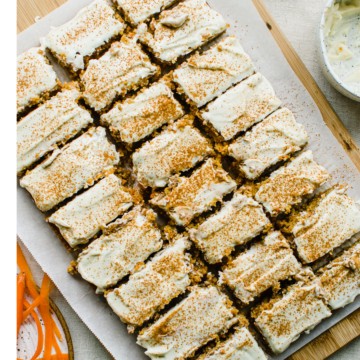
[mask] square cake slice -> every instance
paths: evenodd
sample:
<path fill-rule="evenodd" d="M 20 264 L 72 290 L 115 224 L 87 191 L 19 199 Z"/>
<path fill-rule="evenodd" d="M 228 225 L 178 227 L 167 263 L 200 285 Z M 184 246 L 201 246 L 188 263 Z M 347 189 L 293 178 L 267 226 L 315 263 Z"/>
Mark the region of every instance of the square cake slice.
<path fill-rule="evenodd" d="M 242 303 L 247 304 L 253 301 L 267 289 L 272 288 L 276 290 L 280 288 L 279 282 L 287 279 L 297 274 L 301 270 L 301 266 L 283 235 L 279 231 L 275 231 L 268 234 L 262 241 L 251 246 L 249 250 L 239 255 L 224 267 L 220 277 L 220 282 L 227 285 L 234 292 L 236 296 Z"/>
<path fill-rule="evenodd" d="M 96 111 L 103 112 L 111 105 L 114 100 L 125 95 L 130 91 L 147 85 L 150 77 L 159 74 L 160 71 L 158 66 L 152 64 L 148 56 L 137 43 L 137 34 L 131 34 L 122 37 L 121 41 L 114 42 L 108 51 L 98 59 L 90 60 L 87 68 L 80 76 L 81 82 L 84 89 L 83 96 L 86 103 Z"/>
<path fill-rule="evenodd" d="M 329 305 L 333 310 L 341 308 L 353 302 L 360 293 L 360 243 L 354 245 L 342 255 L 334 260 L 320 271 L 320 277 L 319 275 L 320 282 L 326 293 Z"/>
<path fill-rule="evenodd" d="M 234 84 L 253 74 L 255 70 L 254 66 L 250 58 L 244 51 L 238 39 L 233 36 L 229 36 L 220 41 L 219 43 L 214 45 L 208 50 L 201 54 L 197 53 L 190 57 L 191 58 L 174 71 L 173 76 L 173 81 L 177 84 L 179 93 L 187 98 L 187 101 L 196 108 L 201 107 L 221 94 Z"/>
<path fill-rule="evenodd" d="M 274 217 L 282 213 L 290 211 L 292 206 L 301 203 L 304 197 L 311 194 L 329 178 L 329 174 L 326 169 L 319 165 L 314 161 L 312 152 L 310 150 L 303 153 L 284 166 L 273 172 L 268 179 L 262 182 L 255 196 L 256 200 L 261 203 L 269 214 Z"/>
<path fill-rule="evenodd" d="M 262 175 L 265 170 L 283 160 L 289 159 L 290 155 L 300 150 L 308 142 L 308 136 L 303 126 L 295 121 L 293 113 L 288 108 L 283 108 L 276 111 L 260 123 L 256 125 L 248 132 L 243 136 L 236 139 L 229 147 L 229 155 L 240 162 L 239 167 L 241 172 L 245 175 L 247 179 L 253 180 Z"/>
<path fill-rule="evenodd" d="M 235 248 L 235 246 L 244 244 L 258 235 L 270 226 L 270 222 L 263 211 L 262 206 L 253 199 L 236 192 L 231 200 L 225 203 L 219 212 L 207 218 L 203 223 L 189 231 L 191 239 L 204 254 L 206 260 L 211 264 L 221 262 L 224 257 L 229 255 Z"/>
<path fill-rule="evenodd" d="M 190 294 L 186 298 L 173 308 L 166 313 L 150 327 L 143 330 L 138 337 L 137 343 L 141 346 L 147 349 L 145 353 L 153 360 L 163 359 L 170 360 L 181 360 L 191 357 L 195 351 L 222 333 L 226 333 L 230 327 L 238 321 L 236 315 L 237 310 L 232 307 L 232 303 L 226 295 L 222 293 L 214 286 L 207 287 L 194 287 Z"/>
<path fill-rule="evenodd" d="M 42 45 L 50 50 L 51 53 L 58 59 L 59 63 L 70 71 L 74 75 L 79 73 L 79 71 L 85 69 L 89 58 L 98 55 L 101 50 L 113 39 L 122 34 L 125 28 L 125 23 L 121 18 L 114 10 L 108 0 L 95 0 L 87 6 L 80 10 L 72 20 L 58 27 L 52 29 L 47 36 L 41 39 Z"/>
<path fill-rule="evenodd" d="M 42 211 L 47 211 L 78 192 L 80 190 L 89 187 L 97 180 L 114 171 L 114 167 L 119 161 L 119 155 L 114 145 L 110 143 L 106 136 L 105 128 L 99 127 L 97 128 L 92 128 L 78 138 L 74 140 L 60 150 L 55 150 L 50 157 L 38 165 L 32 170 L 27 173 L 20 181 L 20 185 L 28 190 L 32 196 L 38 208 Z"/>
<path fill-rule="evenodd" d="M 59 84 L 57 75 L 46 56 L 43 48 L 39 47 L 35 47 L 26 51 L 17 57 L 17 112 L 18 114 L 22 113 L 29 108 L 48 98 L 51 92 L 55 91 L 58 87 Z"/>
<path fill-rule="evenodd" d="M 117 284 L 122 279 L 129 274 L 133 272 L 153 253 L 161 249 L 163 243 L 160 232 L 156 224 L 156 215 L 151 209 L 144 209 L 138 206 L 126 214 L 120 219 L 109 225 L 104 230 L 104 234 L 90 244 L 79 256 L 77 260 L 77 270 L 84 279 L 96 286 L 98 292 L 102 292 L 106 289 Z"/>
<path fill-rule="evenodd" d="M 243 81 L 234 87 L 228 90 L 223 94 L 212 102 L 207 105 L 205 109 L 200 112 L 200 116 L 206 124 L 209 124 L 211 128 L 215 130 L 214 132 L 220 134 L 224 140 L 230 140 L 239 133 L 245 131 L 253 125 L 259 122 L 275 110 L 281 105 L 281 101 L 276 96 L 274 90 L 268 80 L 260 73 L 256 73 Z"/>
<path fill-rule="evenodd" d="M 88 190 L 75 198 L 70 202 L 51 215 L 48 221 L 56 226 L 59 230 L 64 239 L 68 242 L 71 247 L 75 247 L 81 244 L 85 244 L 104 227 L 131 207 L 134 203 L 134 199 L 131 191 L 122 186 L 122 180 L 115 175 L 111 174 L 100 181 Z"/>
<path fill-rule="evenodd" d="M 186 114 L 183 118 L 171 125 L 150 141 L 141 146 L 132 156 L 134 171 L 140 184 L 144 187 L 163 187 L 167 185 L 171 176 L 190 169 L 205 158 L 214 153 L 210 143 L 193 125 L 194 118 Z"/>
<path fill-rule="evenodd" d="M 109 112 L 101 116 L 101 122 L 109 127 L 114 138 L 129 145 L 137 142 L 150 135 L 156 130 L 165 124 L 176 120 L 183 116 L 184 112 L 181 105 L 174 97 L 170 87 L 167 81 L 160 81 L 143 90 L 132 98 L 126 99 L 125 101 L 117 103 Z"/>
<path fill-rule="evenodd" d="M 228 173 L 224 171 L 219 161 L 210 158 L 198 169 L 192 173 L 190 177 L 180 176 L 172 179 L 169 187 L 163 192 L 153 198 L 149 203 L 164 210 L 177 225 L 184 226 L 188 225 L 195 217 L 200 215 L 204 212 L 209 210 L 227 194 L 236 189 L 236 184 L 231 178 Z"/>
<path fill-rule="evenodd" d="M 167 63 L 175 63 L 178 58 L 186 55 L 195 49 L 203 45 L 226 30 L 227 25 L 223 17 L 217 12 L 209 7 L 205 0 L 186 0 L 171 9 L 162 11 L 158 19 L 153 19 L 148 27 L 144 24 L 140 25 L 142 32 L 140 39 L 160 61 Z"/>
<path fill-rule="evenodd" d="M 45 155 L 56 148 L 56 146 L 65 143 L 83 129 L 93 122 L 91 114 L 77 103 L 80 96 L 80 91 L 73 83 L 60 92 L 23 118 L 17 124 L 17 172 L 20 173 L 40 159 Z"/>

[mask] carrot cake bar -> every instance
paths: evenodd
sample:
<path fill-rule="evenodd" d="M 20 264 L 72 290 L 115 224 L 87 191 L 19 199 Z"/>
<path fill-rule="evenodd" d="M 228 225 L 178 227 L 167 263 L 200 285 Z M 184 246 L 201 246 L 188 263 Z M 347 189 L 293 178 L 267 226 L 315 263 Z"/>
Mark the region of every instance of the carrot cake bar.
<path fill-rule="evenodd" d="M 173 4 L 174 4 L 180 0 L 113 0 L 126 19 L 128 21 L 134 26 L 136 26 L 152 17 Z"/>
<path fill-rule="evenodd" d="M 205 158 L 214 153 L 210 143 L 197 129 L 193 127 L 193 116 L 187 115 L 168 127 L 152 140 L 147 142 L 132 155 L 134 171 L 140 184 L 145 187 L 162 187 L 166 186 L 171 176 L 190 169 Z"/>
<path fill-rule="evenodd" d="M 114 166 L 119 162 L 119 155 L 114 145 L 110 143 L 106 137 L 105 128 L 99 127 L 97 128 L 92 128 L 78 138 L 74 140 L 60 150 L 55 150 L 51 156 L 25 175 L 20 181 L 20 185 L 28 190 L 32 196 L 38 208 L 42 211 L 47 211 L 79 191 L 90 186 L 97 180 L 103 177 L 114 170 Z"/>
<path fill-rule="evenodd" d="M 36 47 L 30 49 L 18 56 L 17 61 L 17 112 L 18 114 L 23 112 L 30 107 L 37 104 L 48 97 L 49 97 L 50 93 L 54 91 L 58 88 L 58 79 L 56 74 L 48 59 L 46 58 L 44 50 L 40 47 Z"/>
<path fill-rule="evenodd" d="M 226 30 L 227 25 L 223 17 L 217 12 L 209 7 L 205 0 L 186 0 L 171 9 L 162 11 L 158 19 L 153 19 L 150 23 L 148 28 L 145 24 L 140 25 L 142 31 L 140 39 L 160 61 L 168 63 L 175 63 L 178 58 L 186 55 L 195 49 L 201 46 L 217 36 Z"/>
<path fill-rule="evenodd" d="M 189 177 L 181 176 L 176 176 L 171 179 L 170 186 L 162 193 L 153 198 L 150 203 L 166 211 L 173 221 L 178 225 L 185 226 L 189 224 L 193 218 L 209 210 L 227 194 L 236 189 L 236 184 L 231 178 L 227 172 L 223 170 L 219 161 L 210 158 L 198 169 Z"/>
<path fill-rule="evenodd" d="M 257 243 L 244 253 L 242 253 L 225 266 L 220 276 L 220 283 L 225 284 L 234 291 L 237 298 L 245 304 L 250 303 L 263 292 L 269 288 L 278 289 L 280 288 L 279 282 L 287 279 L 295 275 L 301 270 L 301 266 L 294 255 L 287 241 L 279 231 L 275 231 L 268 234 L 263 241 Z"/>
<path fill-rule="evenodd" d="M 360 231 L 360 205 L 345 194 L 346 187 L 339 185 L 323 194 L 319 197 L 314 199 L 307 210 L 294 215 L 290 220 L 290 231 L 293 235 L 297 250 L 300 258 L 307 263 L 313 262 L 340 245 Z"/>
<path fill-rule="evenodd" d="M 123 96 L 130 91 L 147 85 L 150 77 L 159 74 L 159 67 L 152 64 L 149 58 L 137 42 L 137 35 L 133 34 L 130 36 L 123 36 L 121 40 L 113 43 L 108 51 L 98 59 L 91 59 L 87 68 L 80 76 L 81 82 L 84 89 L 83 96 L 88 105 L 97 111 L 104 111 L 118 97 Z"/>
<path fill-rule="evenodd" d="M 130 191 L 122 186 L 121 179 L 114 175 L 110 174 L 88 190 L 52 214 L 48 221 L 56 226 L 59 230 L 64 239 L 68 242 L 71 247 L 86 243 L 104 227 L 127 210 L 134 204 L 134 200 Z"/>
<path fill-rule="evenodd" d="M 77 269 L 81 276 L 87 281 L 95 285 L 100 293 L 109 287 L 114 285 L 127 275 L 131 273 L 149 257 L 153 253 L 161 249 L 162 245 L 161 233 L 156 225 L 156 215 L 152 210 L 136 207 L 127 213 L 120 219 L 106 227 L 102 236 L 92 242 L 79 256 L 77 260 Z"/>
<path fill-rule="evenodd" d="M 170 301 L 186 291 L 187 287 L 191 284 L 191 273 L 194 269 L 190 261 L 190 256 L 187 252 L 190 246 L 189 241 L 183 236 L 173 244 L 157 254 L 146 264 L 144 268 L 130 276 L 128 282 L 105 295 L 108 303 L 123 322 L 131 326 L 136 327 L 143 325 L 143 323 L 153 317 L 155 313 L 164 308 Z"/>
<path fill-rule="evenodd" d="M 283 108 L 276 111 L 260 123 L 255 126 L 243 136 L 235 140 L 229 147 L 229 155 L 241 163 L 239 165 L 240 170 L 247 178 L 252 180 L 262 175 L 265 170 L 274 165 L 280 161 L 288 159 L 290 155 L 300 150 L 308 142 L 308 136 L 303 126 L 295 121 L 293 113 L 288 108 Z"/>
<path fill-rule="evenodd" d="M 23 118 L 17 124 L 17 172 L 20 173 L 48 153 L 56 148 L 57 145 L 62 144 L 66 142 L 84 128 L 94 121 L 87 110 L 78 105 L 77 101 L 80 96 L 80 90 L 71 84 L 69 87 L 60 92 L 42 105 Z"/>
<path fill-rule="evenodd" d="M 168 360 L 178 360 L 187 358 L 193 355 L 196 350 L 218 336 L 219 334 L 227 332 L 229 328 L 237 322 L 236 311 L 228 297 L 213 286 L 205 287 L 198 287 L 196 286 L 186 298 L 170 310 L 151 326 L 143 330 L 138 337 L 137 343 L 141 346 L 147 349 L 145 353 L 153 360 L 161 359 Z"/>
<path fill-rule="evenodd" d="M 273 172 L 270 177 L 261 184 L 255 196 L 256 200 L 262 204 L 268 213 L 272 216 L 276 216 L 283 212 L 289 212 L 292 206 L 300 203 L 304 197 L 311 194 L 330 177 L 326 169 L 316 163 L 313 159 L 313 155 L 311 151 L 306 151 L 297 157 L 285 166 Z"/>
<path fill-rule="evenodd" d="M 239 327 L 237 326 L 234 333 L 226 340 L 219 343 L 215 348 L 208 351 L 204 354 L 199 357 L 198 360 L 267 360 L 267 357 L 263 351 L 260 347 L 255 339 L 246 327 Z"/>
<path fill-rule="evenodd" d="M 309 332 L 324 319 L 331 316 L 331 312 L 324 302 L 324 291 L 317 282 L 304 283 L 300 282 L 288 288 L 286 292 L 283 296 L 276 296 L 268 302 L 266 301 L 252 312 L 256 314 L 255 325 L 261 333 L 274 353 L 280 353 L 286 350 L 292 342 L 296 341 L 303 332 Z"/>
<path fill-rule="evenodd" d="M 256 73 L 234 87 L 228 90 L 215 100 L 207 105 L 205 109 L 200 112 L 200 116 L 206 124 L 210 124 L 211 128 L 216 130 L 214 132 L 220 134 L 224 140 L 229 140 L 239 133 L 245 131 L 253 125 L 259 122 L 275 110 L 281 105 L 281 101 L 277 98 L 271 85 L 267 79 L 259 73 Z"/>
<path fill-rule="evenodd" d="M 68 69 L 74 74 L 85 68 L 89 58 L 97 54 L 113 39 L 122 34 L 125 28 L 125 23 L 121 18 L 114 10 L 107 0 L 95 0 L 87 6 L 80 10 L 74 18 L 61 26 L 52 29 L 47 36 L 41 39 L 42 45 L 50 50 L 53 55 L 57 58 L 60 64 Z"/>
<path fill-rule="evenodd" d="M 173 76 L 173 80 L 178 86 L 178 92 L 186 97 L 190 103 L 196 107 L 201 107 L 221 94 L 234 84 L 253 74 L 255 70 L 254 66 L 250 58 L 244 51 L 238 39 L 234 36 L 230 36 L 225 38 L 205 52 L 201 54 L 197 53 L 190 57 L 190 59 L 174 71 Z"/>
<path fill-rule="evenodd" d="M 253 199 L 236 192 L 231 200 L 225 203 L 219 212 L 211 216 L 196 228 L 189 230 L 191 240 L 201 249 L 207 261 L 212 264 L 222 261 L 223 257 L 228 256 L 234 249 L 236 245 L 240 245 L 245 243 L 257 236 L 263 231 L 270 226 L 270 222 L 263 211 L 262 206 Z"/>
<path fill-rule="evenodd" d="M 342 255 L 334 260 L 328 265 L 320 271 L 321 275 L 319 277 L 321 284 L 325 291 L 329 305 L 333 310 L 344 307 L 346 305 L 353 302 L 360 293 L 360 242 L 351 248 Z"/>
<path fill-rule="evenodd" d="M 161 81 L 145 89 L 134 97 L 118 103 L 107 113 L 101 116 L 101 122 L 109 127 L 111 132 L 115 139 L 131 145 L 132 144 L 139 141 L 148 136 L 163 125 L 178 119 L 184 115 L 184 111 L 179 103 L 174 97 L 171 89 L 165 81 Z"/>

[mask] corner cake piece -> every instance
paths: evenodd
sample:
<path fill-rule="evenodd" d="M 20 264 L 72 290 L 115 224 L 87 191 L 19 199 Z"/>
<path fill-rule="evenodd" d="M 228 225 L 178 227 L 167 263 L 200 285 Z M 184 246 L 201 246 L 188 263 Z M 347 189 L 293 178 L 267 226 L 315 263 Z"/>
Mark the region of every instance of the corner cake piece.
<path fill-rule="evenodd" d="M 191 240 L 198 246 L 204 254 L 206 260 L 211 264 L 221 262 L 224 257 L 229 255 L 234 250 L 235 246 L 244 244 L 258 235 L 266 229 L 270 227 L 270 222 L 266 216 L 260 204 L 253 199 L 236 192 L 231 200 L 225 203 L 219 212 L 211 216 L 201 224 L 195 228 L 189 230 Z"/>
<path fill-rule="evenodd" d="M 133 205 L 135 200 L 131 190 L 122 186 L 121 179 L 116 176 L 111 174 L 61 208 L 51 215 L 48 221 L 56 226 L 65 240 L 73 247 L 86 243 L 104 227 L 127 210 Z"/>
<path fill-rule="evenodd" d="M 255 318 L 255 325 L 265 339 L 271 349 L 275 354 L 283 352 L 289 347 L 292 342 L 296 341 L 303 332 L 309 332 L 324 319 L 331 316 L 331 312 L 326 305 L 324 298 L 324 290 L 317 281 L 309 281 L 300 282 L 287 288 L 285 294 L 281 296 L 276 296 L 268 302 L 264 302 L 258 307 L 253 309 L 252 313 Z"/>
<path fill-rule="evenodd" d="M 162 187 L 166 186 L 171 176 L 190 169 L 205 158 L 214 153 L 210 143 L 197 129 L 193 127 L 193 117 L 186 114 L 183 118 L 172 124 L 149 142 L 147 142 L 135 152 L 132 156 L 134 171 L 140 184 L 144 187 Z"/>
<path fill-rule="evenodd" d="M 83 129 L 94 121 L 88 111 L 78 105 L 78 100 L 80 96 L 80 91 L 73 82 L 62 91 L 23 118 L 17 124 L 17 172 L 20 173 L 40 159 L 45 155 L 56 148 L 56 146 L 65 143 Z"/>
<path fill-rule="evenodd" d="M 70 71 L 73 75 L 78 74 L 80 70 L 85 69 L 89 58 L 96 55 L 113 39 L 122 34 L 125 28 L 125 23 L 121 18 L 114 10 L 107 0 L 95 0 L 87 6 L 80 10 L 75 17 L 68 22 L 58 27 L 52 29 L 47 36 L 41 39 L 42 45 L 50 50 L 51 53 L 58 59 L 59 63 Z"/>
<path fill-rule="evenodd" d="M 92 128 L 78 138 L 74 140 L 60 150 L 54 151 L 51 156 L 25 175 L 20 181 L 20 186 L 24 187 L 32 196 L 38 208 L 42 211 L 46 211 L 51 209 L 59 203 L 75 194 L 80 190 L 89 187 L 97 180 L 114 171 L 114 167 L 119 161 L 119 155 L 114 145 L 110 143 L 106 137 L 105 128 L 99 127 L 97 128 Z"/>
<path fill-rule="evenodd" d="M 175 177 L 171 179 L 170 186 L 162 193 L 153 198 L 150 203 L 166 211 L 172 220 L 178 225 L 185 226 L 189 224 L 193 218 L 209 210 L 227 194 L 236 189 L 236 184 L 231 178 L 227 172 L 223 170 L 219 161 L 210 158 L 198 169 L 189 177 L 181 176 Z"/>
<path fill-rule="evenodd" d="M 217 12 L 209 7 L 205 0 L 186 0 L 171 9 L 162 11 L 158 19 L 153 19 L 148 27 L 144 24 L 140 25 L 142 32 L 140 39 L 160 61 L 167 63 L 175 63 L 178 58 L 186 55 L 195 49 L 201 46 L 217 36 L 226 30 L 227 25 L 223 17 Z"/>
<path fill-rule="evenodd" d="M 191 282 L 191 277 L 195 269 L 191 261 L 190 254 L 187 252 L 190 247 L 190 243 L 186 237 L 182 237 L 157 254 L 146 264 L 144 268 L 130 276 L 128 282 L 105 295 L 108 303 L 123 322 L 130 325 L 130 332 L 135 327 L 141 326 L 167 305 L 173 299 L 184 293 Z"/>
<path fill-rule="evenodd" d="M 229 36 L 220 41 L 219 43 L 214 45 L 208 50 L 201 54 L 197 53 L 190 57 L 191 58 L 174 71 L 173 76 L 173 80 L 178 86 L 177 91 L 186 97 L 188 102 L 197 108 L 202 106 L 220 95 L 230 87 L 235 84 L 254 73 L 255 69 L 250 57 L 245 53 L 238 39 L 233 36 Z"/>
<path fill-rule="evenodd" d="M 39 47 L 35 47 L 26 51 L 17 57 L 17 114 L 22 113 L 30 107 L 37 104 L 43 100 L 49 97 L 50 93 L 56 90 L 59 84 L 57 75 L 46 56 L 43 48 Z"/>
<path fill-rule="evenodd" d="M 143 22 L 147 20 L 151 17 L 159 13 L 164 9 L 179 1 L 180 0 L 112 0 L 118 7 L 121 12 L 124 16 L 126 20 L 134 26 L 136 26 Z"/>
<path fill-rule="evenodd" d="M 360 205 L 345 194 L 346 186 L 338 185 L 313 200 L 305 211 L 299 213 L 295 213 L 289 220 L 289 226 L 287 230 L 293 235 L 299 256 L 305 263 L 313 262 L 331 251 L 342 244 L 347 240 L 360 231 Z"/>
<path fill-rule="evenodd" d="M 138 337 L 137 343 L 141 346 L 147 349 L 145 353 L 153 360 L 159 359 L 174 360 L 181 360 L 192 356 L 196 350 L 215 338 L 222 333 L 226 333 L 231 326 L 235 324 L 238 320 L 236 316 L 237 310 L 233 307 L 231 302 L 227 296 L 219 291 L 215 286 L 203 287 L 196 286 L 186 298 L 173 308 L 166 313 L 150 327 L 143 330 Z"/>
<path fill-rule="evenodd" d="M 109 127 L 112 134 L 116 140 L 121 141 L 129 145 L 137 142 L 150 135 L 156 130 L 165 124 L 169 123 L 178 119 L 185 114 L 179 102 L 174 97 L 168 82 L 165 80 L 154 84 L 137 94 L 132 98 L 126 99 L 125 101 L 117 103 L 109 112 L 101 116 L 101 122 Z"/>
<path fill-rule="evenodd" d="M 205 109 L 200 112 L 201 119 L 213 129 L 215 134 L 220 134 L 224 140 L 229 140 L 239 133 L 245 131 L 253 125 L 259 122 L 275 110 L 281 105 L 281 101 L 277 98 L 271 85 L 267 79 L 258 72 L 243 81 L 220 96 L 215 100 L 207 105 Z"/>
<path fill-rule="evenodd" d="M 235 140 L 229 147 L 229 155 L 240 162 L 239 167 L 241 172 L 245 175 L 247 179 L 253 180 L 259 177 L 267 169 L 280 161 L 288 159 L 290 155 L 300 150 L 308 142 L 308 136 L 303 126 L 295 121 L 293 113 L 288 108 L 283 108 L 276 111 L 260 123 L 255 126 L 243 136 Z"/>
<path fill-rule="evenodd" d="M 266 290 L 270 288 L 277 290 L 280 288 L 279 282 L 287 279 L 297 274 L 301 270 L 301 266 L 294 255 L 289 245 L 283 235 L 278 230 L 270 233 L 260 242 L 253 245 L 246 252 L 242 253 L 225 266 L 220 274 L 220 283 L 225 284 L 234 291 L 235 296 L 244 304 L 248 304 Z"/>
<path fill-rule="evenodd" d="M 354 301 L 356 297 L 360 294 L 360 243 L 353 246 L 342 255 L 334 260 L 320 271 L 319 279 L 322 287 L 324 288 L 329 305 L 333 310 L 341 308 Z"/>
<path fill-rule="evenodd" d="M 156 224 L 156 215 L 152 210 L 142 208 L 138 206 L 124 215 L 121 219 L 117 220 L 104 229 L 104 234 L 90 244 L 79 256 L 77 260 L 77 270 L 84 279 L 96 286 L 98 292 L 102 292 L 107 288 L 113 286 L 127 275 L 133 272 L 153 253 L 161 249 L 162 243 L 161 234 Z"/>
<path fill-rule="evenodd" d="M 266 211 L 274 217 L 281 213 L 290 211 L 292 206 L 301 203 L 304 197 L 311 194 L 330 177 L 326 169 L 316 163 L 313 159 L 313 155 L 311 151 L 306 151 L 284 166 L 273 172 L 268 179 L 261 183 L 260 187 L 255 195 L 255 199 L 263 205 Z"/>
<path fill-rule="evenodd" d="M 98 59 L 90 60 L 87 68 L 80 76 L 81 83 L 84 89 L 83 96 L 86 103 L 96 111 L 104 111 L 117 98 L 125 95 L 130 91 L 137 89 L 148 84 L 149 78 L 160 73 L 159 67 L 152 64 L 149 58 L 137 42 L 137 34 L 129 34 L 121 38 L 121 41 L 114 42 L 108 51 Z"/>

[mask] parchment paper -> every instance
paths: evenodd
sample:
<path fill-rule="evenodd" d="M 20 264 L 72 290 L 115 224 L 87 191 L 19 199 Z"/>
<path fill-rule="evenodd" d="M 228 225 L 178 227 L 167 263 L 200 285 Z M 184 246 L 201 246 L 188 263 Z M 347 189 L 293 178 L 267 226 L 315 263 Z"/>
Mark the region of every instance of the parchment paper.
<path fill-rule="evenodd" d="M 357 200 L 360 200 L 360 175 L 346 153 L 327 127 L 317 107 L 290 67 L 251 1 L 252 0 L 209 0 L 210 6 L 221 12 L 231 26 L 227 33 L 236 35 L 241 41 L 244 48 L 252 58 L 258 70 L 267 77 L 272 84 L 279 98 L 283 100 L 283 105 L 289 107 L 295 114 L 298 121 L 304 124 L 310 136 L 308 148 L 313 150 L 316 160 L 328 169 L 332 176 L 330 183 L 345 182 L 350 185 L 349 194 Z M 18 235 L 43 269 L 51 278 L 65 298 L 82 320 L 115 358 L 121 360 L 133 360 L 148 359 L 143 353 L 143 349 L 135 344 L 135 337 L 128 334 L 125 327 L 100 296 L 95 295 L 93 288 L 83 280 L 70 276 L 67 272 L 67 268 L 73 256 L 66 252 L 63 245 L 45 222 L 44 217 L 36 208 L 29 194 L 18 186 L 17 197 Z M 39 45 L 39 38 L 46 35 L 51 26 L 58 26 L 71 19 L 77 11 L 92 1 L 90 0 L 69 0 L 69 1 L 22 33 L 18 37 L 18 50 L 19 54 L 31 47 Z M 324 321 L 309 334 L 305 334 L 284 353 L 272 358 L 280 360 L 284 359 L 358 308 L 360 304 L 359 299 L 343 309 L 334 312 L 333 316 Z M 63 80 L 65 73 L 56 67 Z"/>

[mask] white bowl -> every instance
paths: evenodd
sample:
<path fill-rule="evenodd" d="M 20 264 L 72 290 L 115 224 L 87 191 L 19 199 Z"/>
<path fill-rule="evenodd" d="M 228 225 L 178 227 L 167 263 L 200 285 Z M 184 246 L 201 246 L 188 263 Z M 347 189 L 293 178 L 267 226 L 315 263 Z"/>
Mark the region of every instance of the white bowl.
<path fill-rule="evenodd" d="M 332 86 L 338 91 L 347 97 L 360 103 L 360 96 L 356 95 L 356 94 L 349 90 L 345 83 L 341 80 L 333 70 L 327 56 L 324 35 L 325 20 L 326 14 L 327 9 L 333 5 L 338 0 L 331 0 L 327 2 L 327 3 L 322 14 L 320 25 L 319 47 L 320 59 L 320 64 L 323 72 L 325 76 Z"/>

